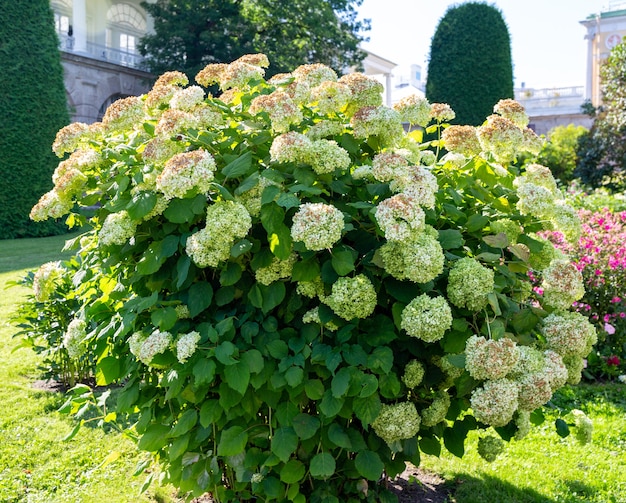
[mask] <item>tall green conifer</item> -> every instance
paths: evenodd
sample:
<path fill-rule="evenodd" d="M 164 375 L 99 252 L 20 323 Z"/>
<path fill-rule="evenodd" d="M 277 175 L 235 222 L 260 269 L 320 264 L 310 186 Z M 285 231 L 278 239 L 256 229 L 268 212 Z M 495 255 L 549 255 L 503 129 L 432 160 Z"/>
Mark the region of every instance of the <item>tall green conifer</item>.
<path fill-rule="evenodd" d="M 53 14 L 48 0 L 16 0 L 3 3 L 0 12 L 0 67 L 3 73 L 0 88 L 0 239 L 54 234 L 65 227 L 54 222 L 34 223 L 29 218 L 30 210 L 42 194 L 52 188 L 51 175 L 59 161 L 53 153 L 51 147 L 57 131 L 69 122 L 58 40 L 55 30 Z"/>
<path fill-rule="evenodd" d="M 449 104 L 456 113 L 456 123 L 478 125 L 493 111 L 493 106 L 501 99 L 514 97 L 513 84 L 513 75 L 509 32 L 501 13 L 496 7 L 485 3 L 470 2 L 449 8 L 441 20 L 432 39 L 426 89 L 426 97 L 431 102 L 441 102 Z"/>

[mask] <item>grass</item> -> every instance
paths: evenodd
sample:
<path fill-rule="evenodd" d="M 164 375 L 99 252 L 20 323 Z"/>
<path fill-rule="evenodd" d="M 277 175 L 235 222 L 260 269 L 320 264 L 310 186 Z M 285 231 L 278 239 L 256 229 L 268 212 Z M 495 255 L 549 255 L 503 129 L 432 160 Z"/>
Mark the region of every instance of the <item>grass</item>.
<path fill-rule="evenodd" d="M 20 287 L 5 288 L 7 281 L 19 279 L 26 271 L 48 261 L 58 259 L 66 237 L 0 241 L 0 358 L 3 363 L 0 367 L 0 501 L 7 503 L 25 502 L 32 503 L 173 503 L 176 499 L 172 489 L 153 487 L 147 494 L 139 495 L 144 478 L 131 476 L 142 457 L 130 440 L 116 433 L 107 433 L 97 428 L 83 428 L 69 443 L 60 440 L 72 430 L 73 420 L 55 412 L 64 400 L 62 394 L 35 390 L 31 383 L 39 378 L 36 355 L 26 349 L 13 350 L 17 342 L 12 337 L 16 330 L 8 321 L 8 316 L 28 291 Z M 557 406 L 568 409 L 577 408 L 584 410 L 594 421 L 594 441 L 588 446 L 579 446 L 573 437 L 562 439 L 555 432 L 552 418 L 533 430 L 524 440 L 511 442 L 504 453 L 493 463 L 484 462 L 476 452 L 477 435 L 472 433 L 467 443 L 466 456 L 461 460 L 447 453 L 440 458 L 425 456 L 421 467 L 444 476 L 455 503 L 626 503 L 626 385 L 614 384 L 601 386 L 588 385 L 564 388 L 553 400 Z M 105 462 L 112 451 L 120 456 L 111 463 Z"/>
<path fill-rule="evenodd" d="M 46 238 L 0 241 L 0 385 L 0 501 L 4 503 L 26 502 L 31 503 L 165 503 L 174 501 L 173 489 L 153 487 L 146 494 L 139 494 L 145 475 L 133 477 L 137 463 L 144 458 L 137 451 L 133 442 L 120 434 L 106 433 L 98 428 L 84 428 L 69 442 L 60 441 L 73 429 L 74 421 L 55 411 L 65 400 L 64 394 L 33 389 L 32 383 L 40 377 L 37 368 L 38 357 L 28 349 L 12 350 L 18 344 L 12 337 L 16 330 L 8 321 L 10 314 L 27 292 L 26 288 L 16 287 L 6 288 L 7 282 L 19 279 L 29 269 L 37 268 L 41 263 L 62 258 L 60 251 L 67 236 Z M 117 457 L 113 462 L 107 463 L 107 457 L 113 451 Z"/>

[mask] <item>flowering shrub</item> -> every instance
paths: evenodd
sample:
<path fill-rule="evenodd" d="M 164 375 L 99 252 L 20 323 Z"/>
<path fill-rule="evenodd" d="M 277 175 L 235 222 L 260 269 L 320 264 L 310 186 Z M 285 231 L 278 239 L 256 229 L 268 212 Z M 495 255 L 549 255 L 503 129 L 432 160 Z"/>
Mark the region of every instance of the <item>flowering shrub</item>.
<path fill-rule="evenodd" d="M 195 78 L 202 87 L 218 82 L 223 92 L 219 97 L 208 96 L 177 72 L 164 74 L 147 95 L 119 100 L 93 125 L 72 124 L 59 132 L 53 148 L 58 155 L 70 153 L 60 178 L 71 178 L 45 196 L 33 210 L 35 220 L 71 212 L 68 221 L 93 227 L 74 243 L 80 266 L 74 277 L 74 293 L 81 303 L 74 329 L 85 329 L 84 345 L 96 356 L 98 383 L 121 383 L 115 416 L 134 415 L 139 448 L 153 453 L 164 466 L 165 479 L 190 496 L 210 492 L 217 501 L 395 501 L 380 479 L 401 473 L 407 460 L 419 465 L 420 452 L 438 454 L 442 445 L 460 457 L 468 430 L 495 426 L 503 438 L 522 437 L 530 427 L 530 412 L 543 404 L 560 385 L 580 380 L 583 353 L 596 337 L 592 326 L 582 336 L 567 332 L 553 345 L 549 322 L 568 324 L 567 306 L 583 294 L 580 273 L 538 236 L 546 221 L 572 237 L 576 232 L 576 215 L 561 199 L 548 169 L 535 164 L 524 173 L 507 164 L 521 151 L 537 152 L 541 146 L 517 103 L 505 99 L 482 127 L 446 126 L 455 114 L 448 106 L 413 97 L 392 108 L 382 107 L 381 84 L 359 73 L 339 77 L 323 65 L 307 65 L 264 81 L 265 56 L 252 54 L 230 64 L 210 64 Z M 544 264 L 544 297 L 534 295 L 528 275 L 531 261 Z M 441 135 L 441 139 L 422 145 L 420 130 L 404 133 L 403 121 Z M 76 206 L 97 206 L 88 222 L 73 211 Z"/>
<path fill-rule="evenodd" d="M 580 239 L 573 243 L 566 241 L 560 231 L 549 231 L 544 233 L 555 245 L 559 249 L 570 255 L 584 279 L 586 292 L 576 304 L 577 311 L 586 316 L 597 328 L 599 342 L 594 351 L 588 355 L 588 375 L 596 377 L 615 377 L 626 369 L 622 363 L 626 357 L 626 212 L 616 212 L 604 208 L 593 211 L 586 209 L 578 211 L 583 225 Z"/>

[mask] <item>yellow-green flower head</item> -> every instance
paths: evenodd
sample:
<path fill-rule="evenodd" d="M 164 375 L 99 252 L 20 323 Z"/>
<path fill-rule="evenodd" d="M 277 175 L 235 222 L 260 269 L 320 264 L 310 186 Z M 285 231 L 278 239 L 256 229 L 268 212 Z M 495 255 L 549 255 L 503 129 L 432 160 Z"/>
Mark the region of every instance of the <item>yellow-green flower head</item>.
<path fill-rule="evenodd" d="M 570 412 L 574 419 L 575 435 L 576 438 L 580 444 L 585 445 L 592 441 L 593 431 L 593 423 L 586 414 L 582 411 L 578 409 L 574 409 Z"/>
<path fill-rule="evenodd" d="M 302 83 L 306 83 L 312 89 L 320 85 L 324 82 L 334 82 L 338 81 L 336 72 L 331 68 L 325 65 L 317 63 L 312 64 L 307 64 L 297 67 L 292 73 L 296 81 Z"/>
<path fill-rule="evenodd" d="M 543 320 L 543 326 L 541 331 L 546 340 L 547 348 L 557 353 L 563 357 L 570 356 L 586 357 L 591 350 L 592 346 L 597 342 L 597 336 L 595 327 L 590 323 L 587 317 L 577 312 L 562 312 L 560 313 L 552 313 Z"/>
<path fill-rule="evenodd" d="M 564 356 L 563 361 L 568 373 L 567 384 L 575 385 L 579 383 L 582 377 L 582 372 L 586 365 L 586 360 L 579 356 L 574 355 L 570 356 Z"/>
<path fill-rule="evenodd" d="M 305 134 L 309 139 L 313 141 L 321 139 L 340 135 L 344 130 L 344 126 L 343 122 L 331 120 L 321 120 L 310 127 Z"/>
<path fill-rule="evenodd" d="M 517 427 L 517 430 L 515 434 L 515 440 L 521 440 L 527 436 L 531 429 L 531 425 L 530 418 L 531 412 L 522 410 L 518 410 L 515 415 L 515 423 Z"/>
<path fill-rule="evenodd" d="M 519 387 L 518 406 L 519 410 L 533 411 L 548 402 L 552 396 L 553 390 L 548 375 L 542 372 L 536 372 L 522 375 L 517 381 Z"/>
<path fill-rule="evenodd" d="M 410 389 L 415 388 L 421 383 L 425 374 L 425 370 L 424 366 L 420 361 L 416 360 L 412 360 L 405 366 L 404 373 L 402 379 L 403 383 Z"/>
<path fill-rule="evenodd" d="M 163 73 L 161 76 L 159 76 L 154 85 L 153 89 L 170 86 L 174 88 L 181 87 L 185 86 L 189 84 L 189 80 L 187 76 L 183 72 L 177 71 L 171 71 Z"/>
<path fill-rule="evenodd" d="M 232 88 L 240 89 L 245 87 L 251 81 L 263 79 L 265 72 L 260 66 L 255 65 L 238 60 L 227 65 L 219 75 L 219 85 L 222 90 L 226 90 Z"/>
<path fill-rule="evenodd" d="M 273 76 L 268 82 L 283 91 L 287 93 L 294 103 L 304 106 L 309 103 L 311 91 L 309 84 L 297 81 L 293 75 L 289 73 L 281 73 Z"/>
<path fill-rule="evenodd" d="M 523 183 L 518 188 L 517 193 L 519 200 L 516 204 L 517 209 L 524 215 L 531 215 L 538 218 L 547 218 L 554 210 L 555 205 L 554 194 L 546 188 L 532 183 Z"/>
<path fill-rule="evenodd" d="M 505 443 L 501 438 L 490 435 L 479 438 L 477 446 L 477 451 L 480 456 L 487 462 L 491 462 L 495 461 L 500 454 L 504 451 L 505 447 Z"/>
<path fill-rule="evenodd" d="M 321 139 L 312 142 L 311 148 L 309 152 L 310 156 L 308 160 L 314 171 L 318 174 L 333 173 L 338 170 L 343 171 L 347 169 L 351 164 L 351 160 L 348 152 L 343 148 L 338 145 L 336 141 L 332 140 Z"/>
<path fill-rule="evenodd" d="M 52 147 L 53 152 L 59 157 L 61 157 L 66 153 L 72 152 L 85 143 L 90 132 L 88 124 L 77 122 L 68 125 L 60 129 L 57 133 L 54 141 Z"/>
<path fill-rule="evenodd" d="M 330 322 L 323 323 L 319 315 L 319 305 L 304 314 L 302 319 L 303 323 L 313 323 L 322 326 L 328 330 L 334 332 L 338 330 L 339 326 L 331 320 Z"/>
<path fill-rule="evenodd" d="M 326 304 L 340 317 L 349 321 L 356 318 L 361 319 L 367 318 L 373 313 L 377 303 L 377 296 L 373 285 L 369 279 L 364 274 L 360 274 L 352 278 L 348 277 L 340 277 L 332 286 L 331 294 L 322 300 Z"/>
<path fill-rule="evenodd" d="M 571 243 L 576 243 L 580 237 L 582 230 L 582 226 L 580 218 L 576 209 L 569 205 L 562 200 L 557 201 L 550 216 L 550 221 L 554 228 L 562 233 L 567 240 Z"/>
<path fill-rule="evenodd" d="M 162 332 L 156 329 L 153 333 L 143 340 L 138 352 L 138 357 L 145 365 L 149 365 L 157 354 L 162 354 L 167 350 L 172 342 L 172 335 L 168 332 Z"/>
<path fill-rule="evenodd" d="M 467 340 L 465 349 L 466 359 L 465 367 L 473 378 L 477 380 L 492 379 L 496 379 L 504 377 L 515 368 L 520 356 L 519 350 L 516 344 L 512 339 L 504 338 L 497 340 L 487 340 L 485 337 L 474 335 Z"/>
<path fill-rule="evenodd" d="M 519 357 L 513 369 L 509 372 L 508 377 L 513 378 L 518 378 L 525 374 L 543 371 L 542 370 L 545 363 L 545 353 L 538 349 L 530 346 L 517 346 Z"/>
<path fill-rule="evenodd" d="M 394 179 L 397 173 L 400 168 L 408 167 L 409 164 L 405 157 L 399 154 L 391 152 L 383 152 L 375 155 L 372 161 L 372 173 L 376 180 L 383 182 L 388 182 Z"/>
<path fill-rule="evenodd" d="M 292 124 L 297 124 L 301 122 L 303 117 L 301 110 L 288 94 L 281 90 L 274 90 L 271 94 L 258 96 L 252 100 L 249 110 L 250 114 L 255 115 L 265 111 L 269 116 L 273 132 L 287 132 Z"/>
<path fill-rule="evenodd" d="M 178 304 L 180 305 L 175 306 L 175 309 L 176 315 L 179 320 L 192 318 L 191 317 L 190 311 L 187 305 L 183 304 Z"/>
<path fill-rule="evenodd" d="M 235 199 L 245 206 L 251 216 L 259 216 L 262 204 L 262 195 L 265 188 L 271 185 L 274 186 L 279 186 L 279 184 L 263 176 L 260 176 L 256 185 L 250 189 L 238 194 L 236 193 Z"/>
<path fill-rule="evenodd" d="M 155 127 L 155 134 L 159 136 L 166 136 L 168 138 L 193 126 L 195 121 L 193 115 L 186 111 L 174 109 L 167 109 L 161 113 Z"/>
<path fill-rule="evenodd" d="M 534 131 L 527 127 L 522 129 L 523 137 L 523 142 L 520 148 L 520 150 L 524 151 L 536 156 L 540 153 L 542 149 L 545 142 L 541 137 L 537 135 Z"/>
<path fill-rule="evenodd" d="M 228 64 L 224 63 L 213 63 L 206 66 L 197 74 L 195 78 L 196 82 L 205 87 L 208 87 L 214 84 L 217 84 L 221 81 L 223 73 L 227 70 Z"/>
<path fill-rule="evenodd" d="M 63 339 L 63 345 L 67 351 L 68 355 L 71 359 L 77 359 L 87 351 L 84 343 L 86 336 L 86 321 L 76 318 L 75 318 L 69 323 Z"/>
<path fill-rule="evenodd" d="M 486 123 L 477 128 L 477 132 L 480 144 L 483 151 L 491 153 L 497 162 L 508 163 L 514 160 L 518 151 L 524 140 L 524 136 L 521 130 L 510 120 L 497 115 L 492 115 L 487 118 Z"/>
<path fill-rule="evenodd" d="M 330 248 L 341 239 L 342 233 L 344 226 L 344 217 L 342 212 L 334 206 L 323 203 L 306 203 L 301 205 L 298 211 L 294 216 L 291 231 L 291 235 L 294 241 L 300 241 L 304 243 L 305 247 L 309 250 L 317 251 Z"/>
<path fill-rule="evenodd" d="M 449 105 L 444 103 L 432 103 L 430 113 L 431 118 L 437 122 L 437 123 L 448 122 L 452 120 L 456 117 L 455 113 Z"/>
<path fill-rule="evenodd" d="M 436 237 L 427 232 L 421 232 L 413 235 L 403 241 L 389 241 L 381 246 L 379 251 L 385 270 L 395 278 L 401 280 L 408 279 L 416 283 L 427 283 L 442 274 L 445 258 L 442 247 Z"/>
<path fill-rule="evenodd" d="M 533 239 L 540 242 L 543 245 L 540 252 L 530 252 L 529 263 L 532 268 L 537 271 L 542 271 L 548 267 L 552 262 L 553 260 L 562 258 L 561 252 L 547 239 L 534 233 L 530 233 L 529 236 Z"/>
<path fill-rule="evenodd" d="M 176 90 L 169 103 L 171 108 L 186 111 L 190 111 L 204 101 L 205 95 L 204 90 L 198 86 L 191 86 L 186 88 Z"/>
<path fill-rule="evenodd" d="M 109 131 L 131 129 L 142 124 L 145 117 L 145 113 L 142 98 L 135 96 L 119 99 L 111 104 L 106 111 L 102 119 L 102 123 L 105 129 Z"/>
<path fill-rule="evenodd" d="M 525 108 L 518 102 L 512 99 L 501 99 L 494 107 L 493 112 L 508 119 L 521 129 L 525 128 L 529 122 L 529 118 L 525 111 Z"/>
<path fill-rule="evenodd" d="M 368 165 L 359 166 L 354 168 L 352 172 L 352 176 L 353 180 L 367 180 L 369 181 L 374 180 L 373 169 L 372 171 L 372 166 Z"/>
<path fill-rule="evenodd" d="M 402 241 L 410 237 L 413 232 L 418 232 L 424 229 L 425 225 L 425 214 L 415 199 L 405 194 L 397 194 L 379 203 L 376 209 L 375 216 L 376 220 L 386 239 L 390 241 Z"/>
<path fill-rule="evenodd" d="M 518 223 L 510 219 L 506 218 L 501 219 L 492 221 L 490 223 L 491 232 L 496 235 L 502 233 L 506 235 L 507 239 L 510 244 L 515 244 L 518 238 L 522 232 L 522 229 Z"/>
<path fill-rule="evenodd" d="M 74 151 L 67 160 L 60 162 L 52 177 L 52 181 L 56 184 L 58 179 L 69 169 L 76 169 L 83 173 L 100 165 L 103 161 L 101 154 L 90 148 L 81 148 Z"/>
<path fill-rule="evenodd" d="M 141 332 L 138 331 L 133 333 L 128 339 L 127 341 L 131 354 L 138 358 L 140 353 L 141 347 L 143 343 L 147 338 L 147 336 Z"/>
<path fill-rule="evenodd" d="M 376 107 L 373 106 L 360 108 L 352 117 L 350 122 L 353 128 L 353 134 L 356 139 L 366 139 L 372 136 L 377 136 L 385 146 L 392 146 L 398 143 L 404 135 L 404 131 L 399 113 L 390 108 L 382 106 Z"/>
<path fill-rule="evenodd" d="M 447 357 L 442 357 L 438 356 L 431 359 L 432 363 L 439 367 L 443 373 L 445 377 L 444 381 L 441 382 L 438 387 L 441 389 L 447 389 L 453 386 L 455 382 L 466 371 L 462 368 L 457 367 L 451 363 Z M 449 356 L 455 356 L 454 354 Z"/>
<path fill-rule="evenodd" d="M 69 199 L 81 192 L 83 188 L 88 180 L 88 177 L 85 175 L 71 163 L 68 161 L 63 162 L 58 166 L 53 175 L 53 180 L 55 185 L 54 189 L 61 199 Z"/>
<path fill-rule="evenodd" d="M 449 409 L 451 401 L 450 396 L 444 389 L 437 392 L 431 405 L 421 411 L 422 425 L 427 427 L 434 426 L 444 420 Z"/>
<path fill-rule="evenodd" d="M 452 304 L 458 307 L 465 307 L 472 311 L 481 311 L 487 304 L 488 300 L 487 295 L 493 291 L 494 287 L 494 271 L 483 266 L 477 260 L 467 257 L 458 260 L 450 271 L 447 290 L 448 298 Z"/>
<path fill-rule="evenodd" d="M 414 199 L 420 205 L 429 208 L 433 208 L 436 201 L 436 194 L 438 190 L 438 183 L 436 178 L 429 169 L 421 166 L 408 166 L 404 168 L 399 168 L 395 171 L 394 176 L 389 185 L 390 189 L 394 192 L 401 192 Z"/>
<path fill-rule="evenodd" d="M 145 146 L 142 153 L 143 160 L 148 164 L 159 165 L 163 164 L 170 158 L 176 154 L 183 152 L 185 148 L 183 142 L 178 142 L 172 141 L 168 138 L 158 136 L 151 139 Z"/>
<path fill-rule="evenodd" d="M 554 178 L 551 171 L 548 167 L 538 164 L 530 164 L 525 167 L 525 173 L 514 181 L 514 185 L 520 186 L 526 183 L 530 183 L 539 186 L 544 187 L 550 191 L 551 193 L 556 195 L 558 192 L 556 180 Z"/>
<path fill-rule="evenodd" d="M 411 301 L 403 310 L 401 316 L 401 328 L 405 330 L 409 336 L 418 338 L 426 342 L 434 342 L 441 339 L 452 324 L 452 315 L 450 307 L 444 298 L 440 296 L 436 297 L 431 297 L 426 294 L 422 294 Z"/>
<path fill-rule="evenodd" d="M 74 204 L 70 198 L 60 195 L 54 188 L 52 190 L 42 195 L 37 204 L 32 208 L 29 217 L 36 222 L 45 220 L 49 218 L 59 218 L 69 213 Z"/>
<path fill-rule="evenodd" d="M 339 78 L 338 82 L 346 85 L 350 88 L 352 95 L 346 114 L 350 116 L 361 108 L 370 106 L 377 107 L 383 104 L 382 94 L 384 91 L 384 87 L 379 81 L 372 77 L 369 77 L 361 73 L 350 73 Z"/>
<path fill-rule="evenodd" d="M 425 166 L 433 166 L 435 163 L 437 159 L 436 155 L 433 151 L 429 150 L 425 150 L 421 152 L 420 160 L 419 162 Z"/>
<path fill-rule="evenodd" d="M 552 261 L 550 265 L 543 273 L 543 278 L 541 286 L 544 291 L 544 296 L 543 303 L 547 306 L 557 309 L 565 310 L 570 308 L 574 302 L 581 299 L 585 292 L 582 274 L 572 262 L 567 259 L 557 259 Z"/>
<path fill-rule="evenodd" d="M 33 288 L 36 301 L 41 302 L 47 301 L 55 290 L 59 279 L 63 276 L 65 270 L 62 266 L 60 261 L 53 262 L 48 262 L 40 266 L 38 270 L 35 272 L 33 280 Z"/>
<path fill-rule="evenodd" d="M 188 333 L 181 335 L 178 339 L 176 343 L 176 354 L 177 358 L 180 363 L 185 363 L 195 352 L 197 348 L 197 345 L 201 338 L 200 334 L 196 330 Z"/>
<path fill-rule="evenodd" d="M 293 267 L 297 260 L 298 256 L 293 252 L 288 259 L 284 260 L 274 257 L 269 266 L 260 268 L 255 271 L 255 277 L 256 281 L 264 285 L 268 285 L 278 280 L 291 277 Z"/>
<path fill-rule="evenodd" d="M 444 144 L 444 148 L 449 152 L 457 153 L 467 157 L 473 157 L 481 153 L 482 148 L 477 135 L 477 131 L 474 126 L 464 125 L 453 125 L 443 130 L 441 137 Z"/>
<path fill-rule="evenodd" d="M 210 153 L 202 149 L 177 154 L 167 161 L 163 170 L 156 180 L 156 188 L 164 195 L 166 199 L 183 198 L 192 191 L 196 194 L 206 194 L 209 192 L 216 168 L 215 161 Z"/>
<path fill-rule="evenodd" d="M 470 402 L 474 417 L 481 422 L 496 427 L 503 426 L 507 424 L 511 421 L 518 406 L 518 397 L 519 389 L 517 383 L 505 378 L 486 381 L 483 386 L 475 389 L 471 394 Z"/>
<path fill-rule="evenodd" d="M 544 362 L 544 366 L 542 370 L 549 380 L 552 390 L 555 391 L 565 385 L 568 380 L 568 370 L 560 354 L 551 350 L 547 350 L 543 353 L 545 357 Z"/>
<path fill-rule="evenodd" d="M 425 98 L 416 94 L 405 97 L 393 105 L 393 108 L 400 113 L 401 120 L 410 124 L 425 127 L 431 121 L 431 105 Z"/>
<path fill-rule="evenodd" d="M 270 148 L 271 159 L 273 162 L 286 163 L 286 162 L 301 163 L 307 162 L 312 156 L 311 153 L 313 146 L 313 142 L 306 136 L 297 132 L 291 131 L 275 137 Z"/>
<path fill-rule="evenodd" d="M 297 283 L 296 289 L 297 293 L 305 297 L 310 298 L 322 298 L 325 296 L 324 285 L 320 277 L 318 277 L 312 281 L 302 281 Z"/>
<path fill-rule="evenodd" d="M 101 246 L 122 245 L 126 243 L 136 232 L 137 223 L 133 221 L 127 211 L 124 210 L 120 212 L 109 214 L 105 219 L 98 234 L 98 241 Z"/>
<path fill-rule="evenodd" d="M 310 98 L 312 103 L 316 104 L 319 112 L 324 115 L 328 114 L 332 114 L 342 110 L 348 103 L 352 95 L 350 88 L 345 84 L 334 81 L 326 81 L 311 89 Z"/>
<path fill-rule="evenodd" d="M 241 203 L 233 201 L 218 201 L 207 208 L 206 227 L 188 237 L 186 244 L 186 253 L 198 267 L 215 267 L 230 257 L 230 251 L 236 240 L 246 236 L 252 225 L 252 221 L 249 213 Z"/>
<path fill-rule="evenodd" d="M 380 413 L 372 425 L 374 432 L 388 444 L 390 445 L 400 440 L 413 438 L 419 432 L 421 420 L 413 402 L 402 402 L 397 404 L 383 404 Z"/>

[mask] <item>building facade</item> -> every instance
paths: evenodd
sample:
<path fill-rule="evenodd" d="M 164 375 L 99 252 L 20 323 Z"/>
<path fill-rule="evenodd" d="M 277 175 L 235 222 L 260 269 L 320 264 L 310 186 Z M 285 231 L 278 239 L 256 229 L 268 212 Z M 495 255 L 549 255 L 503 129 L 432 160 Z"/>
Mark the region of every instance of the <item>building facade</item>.
<path fill-rule="evenodd" d="M 51 0 L 51 7 L 54 13 L 55 25 L 59 40 L 66 92 L 72 120 L 76 122 L 92 123 L 101 119 L 109 104 L 122 97 L 144 94 L 150 87 L 152 75 L 143 69 L 141 57 L 137 49 L 139 39 L 152 28 L 152 21 L 140 4 L 141 0 Z"/>

